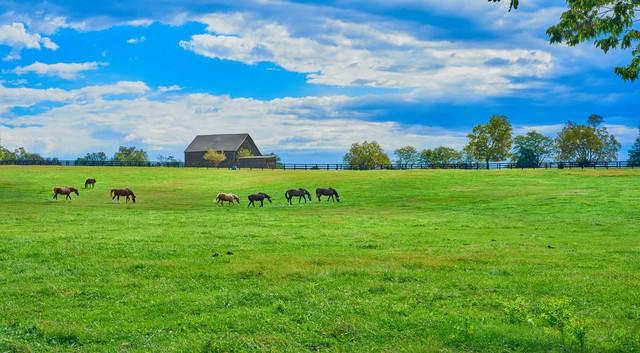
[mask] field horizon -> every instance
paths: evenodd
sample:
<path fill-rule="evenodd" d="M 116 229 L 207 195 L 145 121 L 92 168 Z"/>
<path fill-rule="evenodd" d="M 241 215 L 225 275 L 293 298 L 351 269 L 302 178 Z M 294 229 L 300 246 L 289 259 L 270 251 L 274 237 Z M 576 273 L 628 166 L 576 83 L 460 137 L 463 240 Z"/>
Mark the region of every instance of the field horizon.
<path fill-rule="evenodd" d="M 513 352 L 640 352 L 640 208 L 640 169 L 506 170 L 258 171 L 179 168 L 0 166 L 0 352 Z M 316 187 L 334 187 L 340 193 L 341 203 L 317 202 L 286 204 L 285 190 L 304 186 L 313 194 Z M 129 187 L 136 193 L 137 203 L 112 202 L 108 190 Z M 247 208 L 247 194 L 265 192 L 274 198 L 262 208 Z M 215 205 L 217 192 L 234 192 L 241 197 L 241 205 Z M 79 186 L 80 195 L 52 200 L 54 186 Z M 87 177 L 97 178 L 95 189 L 82 189 Z"/>

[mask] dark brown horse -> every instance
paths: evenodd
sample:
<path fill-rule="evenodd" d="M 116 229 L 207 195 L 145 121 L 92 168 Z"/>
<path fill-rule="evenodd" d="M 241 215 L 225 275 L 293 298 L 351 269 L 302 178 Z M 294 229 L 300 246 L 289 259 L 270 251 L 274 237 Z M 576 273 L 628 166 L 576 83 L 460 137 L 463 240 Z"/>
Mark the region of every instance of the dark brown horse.
<path fill-rule="evenodd" d="M 299 204 L 302 199 L 304 199 L 305 203 L 307 202 L 307 196 L 310 202 L 312 199 L 310 192 L 305 189 L 301 188 L 298 189 L 291 189 L 287 191 L 286 190 L 285 197 L 289 203 L 290 204 L 292 204 L 292 201 L 291 201 L 293 197 L 298 197 L 299 199 Z"/>
<path fill-rule="evenodd" d="M 87 178 L 85 182 L 85 189 L 89 187 L 94 188 L 94 187 L 96 183 L 96 179 L 91 178 Z"/>
<path fill-rule="evenodd" d="M 338 194 L 336 190 L 332 188 L 325 188 L 327 189 L 321 188 L 317 188 L 316 191 L 316 195 L 319 203 L 321 200 L 321 196 L 328 196 L 327 201 L 331 200 L 335 201 L 340 202 L 340 199 Z"/>
<path fill-rule="evenodd" d="M 219 204 L 224 205 L 225 201 L 231 203 L 229 204 L 234 204 L 234 201 L 238 203 L 239 204 L 240 203 L 240 199 L 237 195 L 230 193 L 218 193 L 216 197 L 216 202 Z"/>
<path fill-rule="evenodd" d="M 57 198 L 58 194 L 65 195 L 66 195 L 65 199 L 67 199 L 71 200 L 71 196 L 69 195 L 72 193 L 76 193 L 74 194 L 79 195 L 79 193 L 77 189 L 70 187 L 55 187 L 53 190 L 54 194 L 52 198 L 57 200 Z"/>
<path fill-rule="evenodd" d="M 270 196 L 265 193 L 256 193 L 258 194 L 253 194 L 248 196 L 249 203 L 247 207 L 251 206 L 255 207 L 254 201 L 260 201 L 261 205 L 260 207 L 263 207 L 263 203 L 266 198 L 271 204 L 272 200 Z"/>
<path fill-rule="evenodd" d="M 126 203 L 128 203 L 130 199 L 135 203 L 136 199 L 135 195 L 132 190 L 131 190 L 127 188 L 123 189 L 111 189 L 110 194 L 113 200 L 117 198 L 118 203 L 121 196 L 126 198 Z"/>

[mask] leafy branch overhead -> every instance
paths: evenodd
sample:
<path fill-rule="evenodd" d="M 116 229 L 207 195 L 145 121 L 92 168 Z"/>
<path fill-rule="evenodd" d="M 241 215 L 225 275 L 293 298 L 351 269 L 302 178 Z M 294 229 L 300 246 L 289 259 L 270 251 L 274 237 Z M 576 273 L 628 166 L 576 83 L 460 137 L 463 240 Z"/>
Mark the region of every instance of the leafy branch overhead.
<path fill-rule="evenodd" d="M 571 46 L 575 46 L 586 41 L 593 41 L 595 46 L 606 53 L 613 49 L 630 50 L 632 57 L 628 65 L 615 68 L 615 73 L 625 80 L 633 81 L 637 79 L 640 72 L 640 31 L 638 24 L 637 14 L 640 10 L 640 0 L 567 0 L 569 8 L 561 16 L 559 23 L 547 29 L 547 34 L 551 43 L 561 43 Z M 511 0 L 510 8 L 518 9 L 519 0 Z M 499 2 L 502 0 L 488 0 L 492 2 Z"/>

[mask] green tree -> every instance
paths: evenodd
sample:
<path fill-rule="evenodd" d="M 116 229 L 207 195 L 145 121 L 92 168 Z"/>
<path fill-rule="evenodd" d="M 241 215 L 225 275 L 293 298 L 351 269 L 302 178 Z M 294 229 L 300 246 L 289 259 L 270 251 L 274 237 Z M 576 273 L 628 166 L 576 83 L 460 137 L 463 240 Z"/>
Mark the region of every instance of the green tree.
<path fill-rule="evenodd" d="M 24 161 L 33 160 L 44 160 L 44 158 L 38 154 L 29 152 L 23 147 L 19 147 L 19 148 L 15 150 L 12 154 L 13 155 L 13 159 L 18 160 Z"/>
<path fill-rule="evenodd" d="M 378 143 L 374 141 L 370 142 L 365 141 L 361 143 L 353 143 L 347 155 L 346 153 L 343 159 L 345 164 L 367 168 L 373 168 L 377 166 L 391 164 L 391 160 Z"/>
<path fill-rule="evenodd" d="M 415 147 L 411 146 L 406 146 L 396 149 L 394 153 L 396 157 L 396 162 L 400 165 L 405 167 L 409 164 L 414 164 L 419 162 L 419 156 L 417 151 Z"/>
<path fill-rule="evenodd" d="M 554 150 L 554 142 L 552 138 L 543 135 L 535 131 L 531 131 L 524 135 L 516 136 L 514 139 L 514 150 L 513 159 L 519 167 L 524 167 L 539 166 L 542 162 L 553 154 Z"/>
<path fill-rule="evenodd" d="M 629 162 L 634 166 L 640 166 L 640 133 L 637 139 L 636 139 L 634 144 L 628 153 L 629 155 Z"/>
<path fill-rule="evenodd" d="M 223 162 L 226 160 L 226 156 L 224 152 L 222 151 L 216 151 L 212 149 L 208 149 L 203 156 L 203 160 L 204 159 L 211 162 L 215 167 L 217 167 Z"/>
<path fill-rule="evenodd" d="M 137 149 L 133 146 L 130 147 L 120 146 L 117 152 L 113 156 L 112 160 L 116 161 L 129 162 L 148 162 L 148 156 L 146 152 L 142 149 Z"/>
<path fill-rule="evenodd" d="M 238 158 L 245 157 L 253 156 L 253 154 L 250 150 L 245 148 L 241 148 L 238 152 L 237 154 Z"/>
<path fill-rule="evenodd" d="M 90 153 L 86 153 L 84 157 L 80 157 L 76 160 L 82 162 L 89 161 L 99 161 L 97 162 L 105 161 L 108 159 L 107 155 L 103 152 L 94 152 Z"/>
<path fill-rule="evenodd" d="M 278 167 L 282 166 L 282 164 L 281 157 L 275 153 L 271 152 L 271 153 L 266 154 L 266 156 L 274 156 L 276 160 L 276 167 Z"/>
<path fill-rule="evenodd" d="M 437 164 L 442 165 L 453 164 L 458 163 L 462 161 L 462 153 L 452 148 L 448 147 L 438 147 L 434 149 L 427 149 L 423 150 L 420 154 L 420 159 L 422 163 L 427 164 Z"/>
<path fill-rule="evenodd" d="M 557 159 L 560 161 L 572 161 L 582 163 L 589 163 L 615 160 L 620 149 L 621 145 L 614 136 L 609 133 L 605 126 L 601 126 L 603 120 L 601 116 L 593 115 L 589 117 L 587 125 L 583 125 L 569 121 L 556 138 L 556 144 L 558 152 Z"/>
<path fill-rule="evenodd" d="M 467 135 L 469 141 L 467 146 L 465 146 L 465 151 L 476 159 L 484 161 L 488 170 L 490 161 L 501 161 L 507 158 L 511 149 L 512 143 L 512 127 L 508 120 L 505 116 L 496 115 L 491 117 L 487 124 L 479 124 L 474 127 L 472 133 Z"/>
<path fill-rule="evenodd" d="M 575 46 L 586 41 L 593 41 L 594 45 L 605 53 L 614 49 L 631 50 L 631 59 L 628 65 L 614 68 L 615 73 L 625 80 L 633 81 L 637 79 L 640 71 L 640 31 L 637 26 L 638 19 L 637 14 L 640 10 L 640 1 L 636 0 L 567 0 L 568 8 L 561 16 L 559 23 L 546 29 L 551 43 L 561 43 L 570 46 Z M 519 0 L 511 0 L 511 8 L 518 8 Z M 488 0 L 494 2 L 498 2 L 501 0 Z"/>

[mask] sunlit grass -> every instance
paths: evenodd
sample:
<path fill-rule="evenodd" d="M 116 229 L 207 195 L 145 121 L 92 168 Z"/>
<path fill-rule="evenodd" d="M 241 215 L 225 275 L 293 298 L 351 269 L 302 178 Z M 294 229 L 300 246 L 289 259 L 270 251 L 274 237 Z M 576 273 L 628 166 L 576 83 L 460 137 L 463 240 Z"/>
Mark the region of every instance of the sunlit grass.
<path fill-rule="evenodd" d="M 640 348 L 640 170 L 386 171 L 357 172 L 323 171 L 220 171 L 208 169 L 0 167 L 0 352 L 138 352 L 315 351 L 412 352 L 581 351 L 579 328 L 585 332 L 584 350 L 592 352 L 637 352 Z M 283 192 L 292 187 L 336 187 L 342 201 L 286 205 Z M 98 180 L 95 190 L 83 191 L 71 201 L 51 200 L 53 186 L 81 186 L 88 176 Z M 113 203 L 108 189 L 128 187 L 136 191 L 137 204 Z M 213 201 L 218 191 L 241 194 L 242 205 L 219 207 Z M 264 191 L 275 199 L 263 208 L 247 208 L 246 195 Z M 560 325 L 549 317 L 564 312 Z"/>

